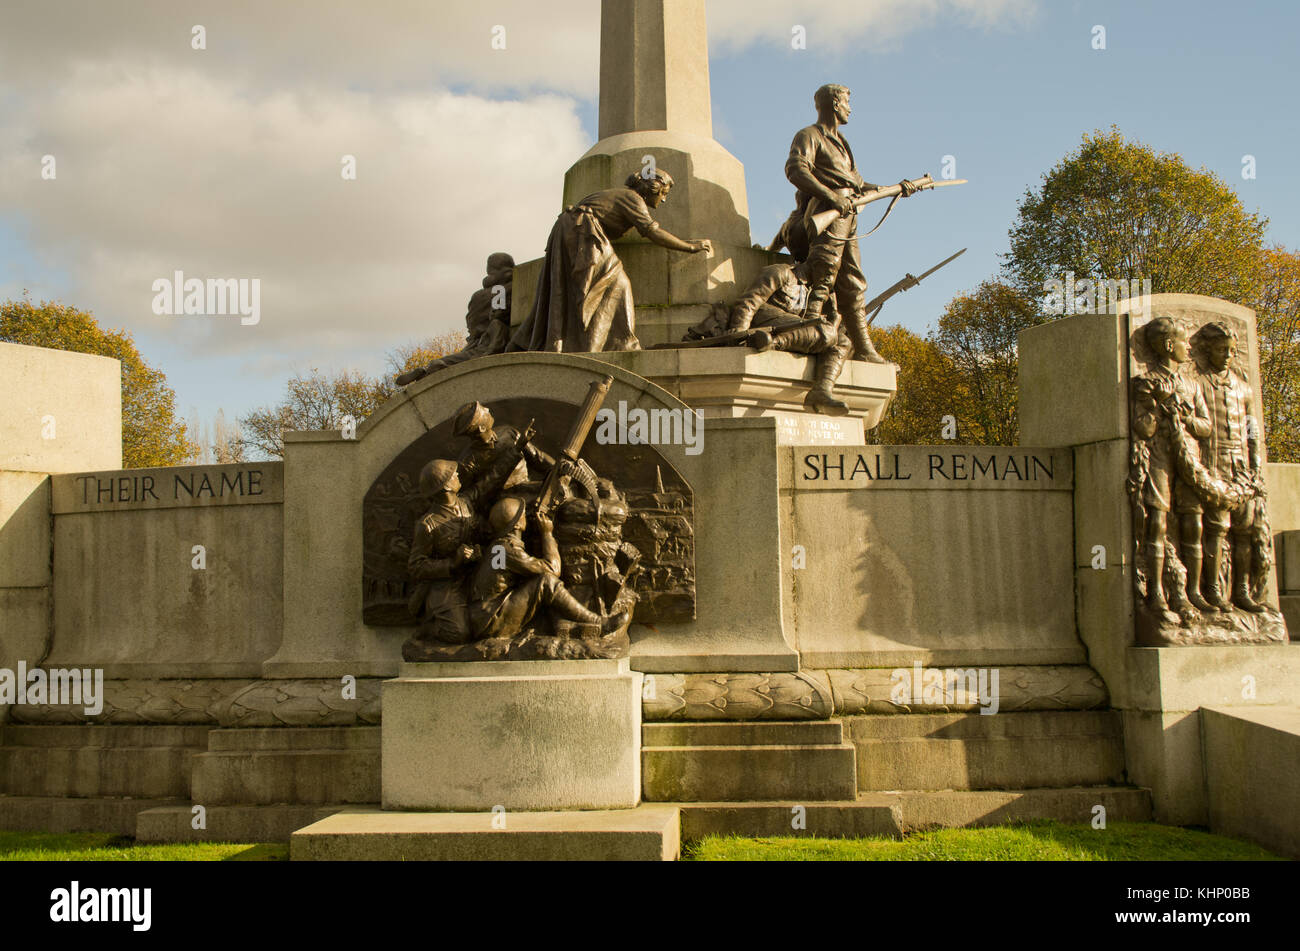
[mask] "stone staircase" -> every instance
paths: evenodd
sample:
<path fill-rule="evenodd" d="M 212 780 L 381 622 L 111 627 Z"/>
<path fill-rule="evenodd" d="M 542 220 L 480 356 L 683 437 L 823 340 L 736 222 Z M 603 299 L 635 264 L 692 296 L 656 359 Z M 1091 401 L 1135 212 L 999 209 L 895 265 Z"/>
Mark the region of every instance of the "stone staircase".
<path fill-rule="evenodd" d="M 1121 719 L 1112 711 L 1071 711 L 868 715 L 809 721 L 646 722 L 643 726 L 642 779 L 644 802 L 669 804 L 679 810 L 681 836 L 688 840 L 708 834 L 857 836 L 896 835 L 923 828 L 988 825 L 1038 818 L 1088 822 L 1099 804 L 1110 821 L 1151 819 L 1149 791 L 1125 784 Z M 99 830 L 135 836 L 142 841 L 287 841 L 293 832 L 349 806 L 380 801 L 380 727 L 221 729 L 185 726 L 79 726 L 7 724 L 0 728 L 0 828 L 59 831 Z M 195 806 L 203 806 L 204 828 L 194 829 Z"/>
<path fill-rule="evenodd" d="M 1072 822 L 1091 821 L 1099 804 L 1110 821 L 1138 821 L 1151 819 L 1150 792 L 1125 784 L 1122 729 L 1118 714 L 1110 711 L 1047 711 L 982 716 L 975 713 L 852 716 L 830 721 L 743 723 L 646 723 L 643 728 L 643 798 L 649 802 L 670 802 L 680 807 L 682 838 L 689 839 L 708 834 L 857 836 L 894 835 L 931 827 L 976 826 L 1043 818 Z"/>
<path fill-rule="evenodd" d="M 104 831 L 134 836 L 137 815 L 146 809 L 177 806 L 188 800 L 193 759 L 206 748 L 208 727 L 141 725 L 39 725 L 7 724 L 0 728 L 0 828 L 16 830 L 77 831 Z"/>

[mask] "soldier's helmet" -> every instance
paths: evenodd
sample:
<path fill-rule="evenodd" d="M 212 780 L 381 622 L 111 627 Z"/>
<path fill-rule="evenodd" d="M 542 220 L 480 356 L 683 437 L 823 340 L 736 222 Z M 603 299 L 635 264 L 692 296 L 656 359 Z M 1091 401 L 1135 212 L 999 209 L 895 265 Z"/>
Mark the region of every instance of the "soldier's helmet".
<path fill-rule="evenodd" d="M 491 533 L 495 537 L 503 536 L 513 531 L 524 517 L 526 509 L 525 503 L 520 499 L 512 497 L 500 499 L 493 507 L 489 515 L 489 524 Z"/>
<path fill-rule="evenodd" d="M 432 496 L 443 488 L 457 473 L 457 463 L 448 460 L 438 459 L 427 463 L 420 472 L 419 481 L 419 487 L 422 494 L 426 496 Z"/>
<path fill-rule="evenodd" d="M 480 402 L 475 401 L 466 404 L 459 409 L 453 421 L 453 434 L 458 437 L 468 435 L 471 428 L 477 425 L 490 422 L 491 418 L 490 411 Z"/>

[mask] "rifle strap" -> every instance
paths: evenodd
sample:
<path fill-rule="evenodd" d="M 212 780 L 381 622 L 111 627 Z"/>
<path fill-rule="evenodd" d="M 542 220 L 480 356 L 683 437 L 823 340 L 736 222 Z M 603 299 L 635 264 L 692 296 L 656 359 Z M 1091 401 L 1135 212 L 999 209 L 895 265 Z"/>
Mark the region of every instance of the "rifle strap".
<path fill-rule="evenodd" d="M 877 223 L 870 231 L 845 237 L 830 236 L 832 240 L 846 242 L 867 237 L 874 233 L 884 222 L 888 218 L 897 202 L 902 197 L 901 193 L 892 198 L 884 213 Z"/>

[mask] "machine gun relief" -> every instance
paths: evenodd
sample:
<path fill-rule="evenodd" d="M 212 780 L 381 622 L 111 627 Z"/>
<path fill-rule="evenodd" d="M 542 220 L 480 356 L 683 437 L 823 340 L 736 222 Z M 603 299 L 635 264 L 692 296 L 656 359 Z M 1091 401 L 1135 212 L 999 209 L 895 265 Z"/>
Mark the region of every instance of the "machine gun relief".
<path fill-rule="evenodd" d="M 855 211 L 870 203 L 886 198 L 892 199 L 884 214 L 871 230 L 854 237 L 867 237 L 882 225 L 905 190 L 906 185 L 909 193 L 947 186 L 965 184 L 969 180 L 961 179 L 934 181 L 928 173 L 915 180 L 909 180 L 893 185 L 873 188 L 859 194 L 853 201 Z M 809 239 L 815 238 L 832 225 L 841 216 L 837 209 L 829 209 L 811 216 L 808 220 Z"/>
<path fill-rule="evenodd" d="M 535 502 L 536 512 L 549 516 L 554 505 L 560 479 L 567 473 L 577 471 L 582 467 L 579 455 L 594 423 L 598 412 L 613 381 L 613 376 L 606 376 L 600 380 L 593 381 L 567 437 L 560 449 L 556 463 L 546 476 Z M 598 507 L 600 502 L 593 491 L 593 500 Z"/>

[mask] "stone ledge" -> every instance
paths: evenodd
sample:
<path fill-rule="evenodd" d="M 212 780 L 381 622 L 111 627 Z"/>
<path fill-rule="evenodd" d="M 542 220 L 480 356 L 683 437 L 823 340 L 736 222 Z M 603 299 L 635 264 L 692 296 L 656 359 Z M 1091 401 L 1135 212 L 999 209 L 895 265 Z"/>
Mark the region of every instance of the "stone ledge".
<path fill-rule="evenodd" d="M 293 861 L 622 860 L 673 861 L 680 850 L 679 809 L 655 804 L 620 810 L 512 813 L 458 813 L 390 812 L 374 809 L 347 809 L 292 833 L 291 856 Z"/>

